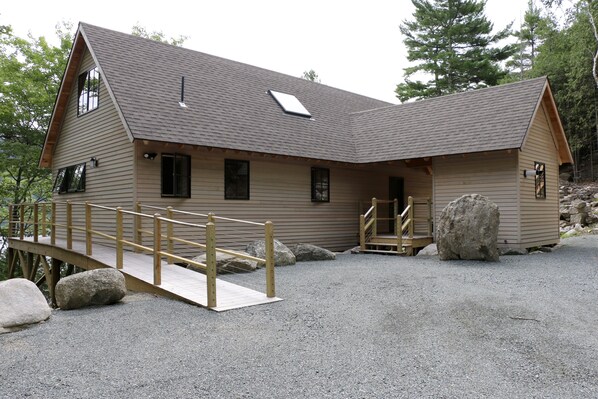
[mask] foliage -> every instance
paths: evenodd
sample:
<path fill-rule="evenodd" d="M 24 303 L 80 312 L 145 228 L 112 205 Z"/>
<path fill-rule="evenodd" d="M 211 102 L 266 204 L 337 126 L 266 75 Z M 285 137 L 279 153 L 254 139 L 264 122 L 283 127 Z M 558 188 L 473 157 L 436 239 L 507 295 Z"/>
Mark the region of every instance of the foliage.
<path fill-rule="evenodd" d="M 183 46 L 184 42 L 190 38 L 187 36 L 179 35 L 178 38 L 171 37 L 166 39 L 166 35 L 161 31 L 154 31 L 150 32 L 144 27 L 137 23 L 132 29 L 132 33 L 133 35 L 172 45 L 177 46 Z"/>
<path fill-rule="evenodd" d="M 553 90 L 570 146 L 576 162 L 574 173 L 578 177 L 577 168 L 579 163 L 584 160 L 584 155 L 588 155 L 590 159 L 593 154 L 593 146 L 597 139 L 596 132 L 596 117 L 598 110 L 598 100 L 597 85 L 595 77 L 595 59 L 598 48 L 598 39 L 595 35 L 593 17 L 597 13 L 594 5 L 591 9 L 585 1 L 578 1 L 575 5 L 567 10 L 566 21 L 564 27 L 559 27 L 556 21 L 552 21 L 543 38 L 543 44 L 538 47 L 538 54 L 530 76 L 548 76 Z"/>
<path fill-rule="evenodd" d="M 517 38 L 517 51 L 513 58 L 505 64 L 511 71 L 510 75 L 504 79 L 502 83 L 513 81 L 522 80 L 529 78 L 535 62 L 538 52 L 538 48 L 542 43 L 544 38 L 554 27 L 553 21 L 544 15 L 543 17 L 541 8 L 536 5 L 535 0 L 528 0 L 528 7 L 521 28 L 512 34 Z"/>
<path fill-rule="evenodd" d="M 493 25 L 484 14 L 485 0 L 412 0 L 415 7 L 414 19 L 410 21 L 405 20 L 400 27 L 401 32 L 405 37 L 404 42 L 408 50 L 408 60 L 412 62 L 419 61 L 419 63 L 404 69 L 405 82 L 397 85 L 396 95 L 402 101 L 432 97 L 488 86 L 497 85 L 507 72 L 499 64 L 512 56 L 515 50 L 515 45 L 498 46 L 499 42 L 510 35 L 510 25 L 493 34 Z M 432 77 L 430 81 L 411 80 L 412 75 L 424 73 Z"/>
<path fill-rule="evenodd" d="M 313 81 L 311 82 L 321 83 L 321 80 L 315 70 L 311 69 L 308 71 L 304 71 L 302 76 L 300 77 L 306 80 Z"/>
<path fill-rule="evenodd" d="M 1 253 L 6 245 L 8 210 L 8 203 L 30 202 L 46 200 L 50 196 L 51 186 L 51 175 L 49 170 L 38 168 L 38 162 L 62 76 L 64 72 L 72 42 L 70 34 L 71 26 L 64 23 L 56 27 L 56 34 L 59 41 L 59 46 L 50 45 L 44 37 L 35 38 L 30 35 L 25 39 L 15 36 L 10 27 L 0 27 L 0 106 L 0 217 Z M 0 258 L 0 269 L 5 268 L 4 261 Z"/>

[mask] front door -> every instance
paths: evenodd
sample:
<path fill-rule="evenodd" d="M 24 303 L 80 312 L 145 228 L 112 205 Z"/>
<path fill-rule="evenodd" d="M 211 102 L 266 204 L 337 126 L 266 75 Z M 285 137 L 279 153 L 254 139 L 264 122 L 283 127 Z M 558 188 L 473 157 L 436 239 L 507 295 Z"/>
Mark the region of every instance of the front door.
<path fill-rule="evenodd" d="M 398 201 L 398 213 L 400 214 L 404 209 L 404 180 L 402 177 L 398 177 L 390 176 L 389 179 L 389 199 L 392 200 L 396 198 Z M 389 223 L 389 233 L 394 234 L 396 216 L 394 213 L 394 205 L 391 203 L 388 211 L 390 220 Z"/>

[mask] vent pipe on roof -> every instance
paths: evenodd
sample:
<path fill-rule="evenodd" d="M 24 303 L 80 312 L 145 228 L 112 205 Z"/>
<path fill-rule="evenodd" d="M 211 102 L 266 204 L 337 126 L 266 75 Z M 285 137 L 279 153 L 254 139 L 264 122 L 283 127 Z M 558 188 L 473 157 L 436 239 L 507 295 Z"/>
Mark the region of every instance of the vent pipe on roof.
<path fill-rule="evenodd" d="M 179 104 L 181 108 L 187 108 L 186 104 L 184 102 L 184 94 L 185 78 L 183 75 L 181 78 L 181 96 Z"/>

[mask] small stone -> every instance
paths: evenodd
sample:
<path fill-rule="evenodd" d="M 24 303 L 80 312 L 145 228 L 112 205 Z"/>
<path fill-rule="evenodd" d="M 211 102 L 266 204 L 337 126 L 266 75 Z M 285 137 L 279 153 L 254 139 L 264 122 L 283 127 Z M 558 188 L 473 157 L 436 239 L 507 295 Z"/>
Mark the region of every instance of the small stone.
<path fill-rule="evenodd" d="M 422 256 L 420 257 L 429 256 L 437 256 L 438 254 L 438 249 L 436 244 L 434 243 L 428 245 L 419 251 L 416 256 Z"/>
<path fill-rule="evenodd" d="M 337 256 L 332 252 L 326 249 L 310 244 L 306 244 L 300 243 L 290 248 L 292 252 L 295 256 L 297 261 L 312 261 L 335 260 Z"/>

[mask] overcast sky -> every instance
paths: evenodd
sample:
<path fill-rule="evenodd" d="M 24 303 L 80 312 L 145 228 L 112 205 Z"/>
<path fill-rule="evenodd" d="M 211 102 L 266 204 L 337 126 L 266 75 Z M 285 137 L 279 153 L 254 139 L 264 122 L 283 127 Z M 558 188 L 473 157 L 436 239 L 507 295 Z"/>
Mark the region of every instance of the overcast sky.
<path fill-rule="evenodd" d="M 412 18 L 413 8 L 410 0 L 301 0 L 245 0 L 147 1 L 104 0 L 100 1 L 60 0 L 4 0 L 0 8 L 0 25 L 9 24 L 19 36 L 30 32 L 35 36 L 53 37 L 56 23 L 63 20 L 72 22 L 75 26 L 80 21 L 128 33 L 137 23 L 149 30 L 161 30 L 168 36 L 185 35 L 189 37 L 184 47 L 296 76 L 302 75 L 303 71 L 314 69 L 324 84 L 398 104 L 394 94 L 395 85 L 402 81 L 403 68 L 407 67 L 406 54 L 399 29 L 401 21 Z M 487 0 L 486 14 L 494 23 L 495 29 L 502 28 L 511 21 L 517 28 L 527 7 L 527 0 Z"/>

